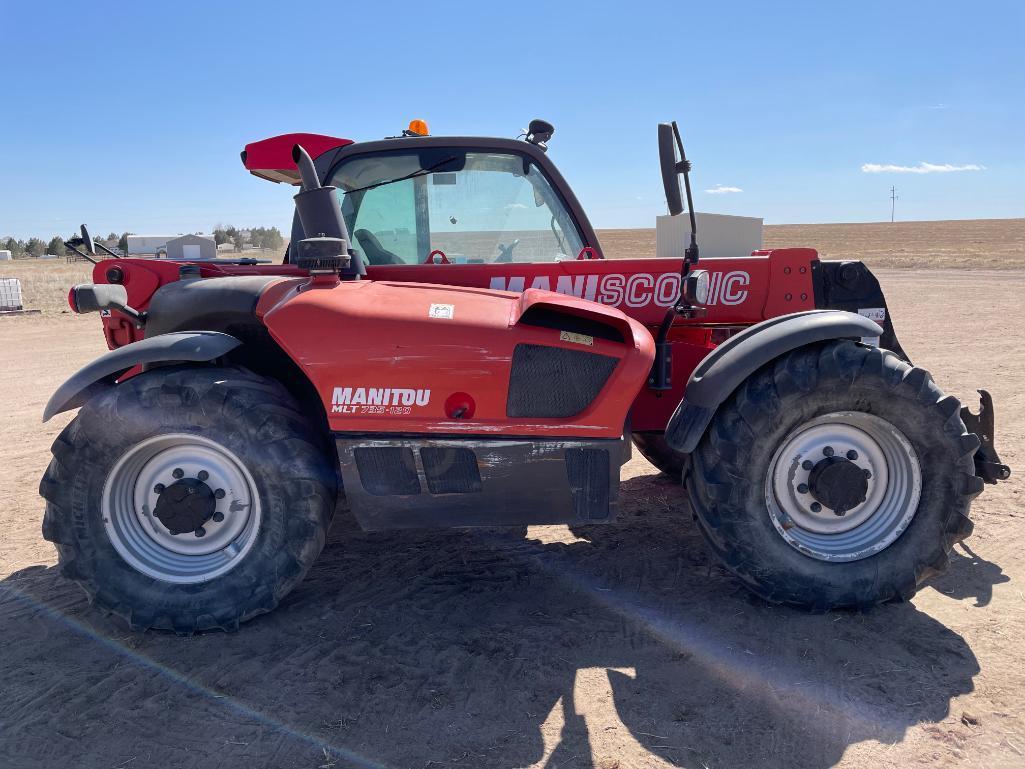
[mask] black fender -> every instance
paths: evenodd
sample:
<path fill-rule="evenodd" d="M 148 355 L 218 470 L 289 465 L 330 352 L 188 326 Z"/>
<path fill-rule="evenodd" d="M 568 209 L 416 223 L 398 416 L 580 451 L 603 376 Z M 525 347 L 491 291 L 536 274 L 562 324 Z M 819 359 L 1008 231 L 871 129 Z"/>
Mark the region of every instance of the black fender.
<path fill-rule="evenodd" d="M 80 406 L 100 390 L 114 385 L 118 375 L 137 365 L 159 363 L 184 362 L 207 362 L 223 356 L 243 343 L 229 334 L 206 331 L 189 331 L 164 334 L 132 343 L 108 352 L 81 369 L 59 387 L 46 405 L 43 416 L 44 423 L 57 414 Z"/>
<path fill-rule="evenodd" d="M 691 375 L 681 401 L 666 427 L 666 441 L 677 451 L 688 453 L 695 449 L 721 403 L 725 401 L 744 380 L 759 368 L 780 356 L 805 345 L 835 339 L 879 338 L 882 330 L 877 323 L 858 314 L 836 310 L 812 310 L 776 317 L 759 323 L 730 338 L 705 357 Z"/>

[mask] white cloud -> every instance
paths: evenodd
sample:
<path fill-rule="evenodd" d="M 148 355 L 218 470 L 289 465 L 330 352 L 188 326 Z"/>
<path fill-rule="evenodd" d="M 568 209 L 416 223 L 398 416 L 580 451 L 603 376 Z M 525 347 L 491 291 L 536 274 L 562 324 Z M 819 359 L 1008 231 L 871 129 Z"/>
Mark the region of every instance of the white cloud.
<path fill-rule="evenodd" d="M 524 204 L 520 203 L 510 203 L 505 205 L 505 209 L 509 210 L 514 209 L 525 209 L 528 207 Z"/>
<path fill-rule="evenodd" d="M 861 166 L 862 173 L 908 173 L 919 174 L 942 173 L 969 171 L 979 171 L 986 170 L 985 166 L 974 164 L 957 165 L 949 164 L 937 164 L 921 162 L 915 166 L 903 166 L 899 165 L 866 163 Z"/>
<path fill-rule="evenodd" d="M 713 188 L 704 190 L 707 194 L 719 194 L 740 193 L 744 191 L 741 188 L 733 186 L 726 186 L 719 184 Z"/>

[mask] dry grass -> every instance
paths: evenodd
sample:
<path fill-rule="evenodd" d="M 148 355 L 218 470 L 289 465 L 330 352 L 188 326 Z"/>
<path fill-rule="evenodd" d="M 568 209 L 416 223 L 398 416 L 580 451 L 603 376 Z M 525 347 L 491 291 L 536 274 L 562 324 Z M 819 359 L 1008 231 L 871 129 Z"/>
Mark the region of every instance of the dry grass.
<path fill-rule="evenodd" d="M 764 244 L 766 248 L 802 246 L 816 248 L 824 259 L 861 259 L 874 268 L 953 267 L 983 269 L 1019 269 L 1025 267 L 1025 219 L 996 219 L 922 222 L 767 225 L 764 229 Z M 602 230 L 598 233 L 607 258 L 641 258 L 655 254 L 655 229 L 638 230 Z"/>
<path fill-rule="evenodd" d="M 0 278 L 15 278 L 20 280 L 22 287 L 22 298 L 24 307 L 31 309 L 38 309 L 48 313 L 68 311 L 67 297 L 70 287 L 76 284 L 91 281 L 92 265 L 83 261 L 68 264 L 64 259 L 55 260 L 21 259 L 10 261 L 0 262 Z"/>
<path fill-rule="evenodd" d="M 38 259 L 22 259 L 0 262 L 0 278 L 16 278 L 21 281 L 24 307 L 28 309 L 41 310 L 48 314 L 70 312 L 67 302 L 68 291 L 75 284 L 92 281 L 93 264 L 83 261 L 68 263 L 62 258 L 52 260 Z M 260 251 L 248 251 L 241 256 L 280 261 L 281 256 L 280 252 Z"/>

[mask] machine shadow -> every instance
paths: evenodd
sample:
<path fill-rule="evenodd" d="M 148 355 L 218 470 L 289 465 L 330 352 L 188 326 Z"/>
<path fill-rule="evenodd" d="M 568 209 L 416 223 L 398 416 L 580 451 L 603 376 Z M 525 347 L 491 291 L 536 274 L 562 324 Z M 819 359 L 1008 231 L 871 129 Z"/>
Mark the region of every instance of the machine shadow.
<path fill-rule="evenodd" d="M 51 766 L 73 757 L 78 767 L 107 767 L 138 756 L 140 766 L 325 766 L 588 767 L 615 758 L 626 768 L 648 752 L 675 766 L 830 767 L 851 744 L 864 740 L 900 741 L 910 725 L 946 718 L 951 698 L 971 691 L 979 665 L 964 639 L 910 605 L 887 606 L 865 614 L 841 613 L 812 616 L 760 603 L 711 561 L 673 484 L 652 475 L 625 480 L 623 521 L 616 527 L 588 527 L 574 535 L 551 528 L 524 533 L 493 530 L 367 534 L 356 531 L 342 510 L 324 553 L 306 581 L 273 613 L 249 623 L 237 634 L 209 633 L 186 639 L 159 633 L 135 634 L 88 608 L 80 590 L 46 567 L 26 568 L 0 584 L 0 621 L 4 651 L 0 663 L 0 750 L 20 767 Z"/>
<path fill-rule="evenodd" d="M 974 598 L 974 607 L 986 607 L 992 599 L 994 585 L 1010 582 L 1010 577 L 1004 573 L 999 565 L 983 558 L 974 552 L 966 542 L 956 544 L 950 556 L 950 566 L 948 571 L 931 581 L 930 586 L 947 596 L 959 600 Z"/>

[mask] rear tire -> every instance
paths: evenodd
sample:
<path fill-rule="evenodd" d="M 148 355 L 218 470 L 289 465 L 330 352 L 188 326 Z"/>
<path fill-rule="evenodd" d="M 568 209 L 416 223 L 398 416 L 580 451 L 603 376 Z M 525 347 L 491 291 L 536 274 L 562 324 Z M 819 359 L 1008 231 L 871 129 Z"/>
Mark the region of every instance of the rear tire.
<path fill-rule="evenodd" d="M 893 353 L 844 340 L 797 349 L 752 374 L 720 408 L 695 452 L 688 455 L 684 478 L 691 504 L 704 536 L 724 564 L 754 592 L 766 600 L 821 611 L 842 607 L 863 608 L 891 600 L 908 600 L 924 580 L 946 568 L 951 545 L 972 533 L 968 507 L 983 485 L 975 474 L 973 456 L 980 440 L 964 428 L 957 399 L 943 394 L 925 370 L 912 367 Z M 858 446 L 844 472 L 860 466 L 869 480 L 857 491 L 863 501 L 843 513 L 835 513 L 818 502 L 832 499 L 821 486 L 808 492 L 808 471 L 833 454 L 832 442 L 844 454 Z"/>
<path fill-rule="evenodd" d="M 270 610 L 301 581 L 323 548 L 337 493 L 337 475 L 326 439 L 279 383 L 237 368 L 172 368 L 145 372 L 92 398 L 55 441 L 52 460 L 39 488 L 47 502 L 42 535 L 56 545 L 62 573 L 82 586 L 93 604 L 124 619 L 135 630 L 156 628 L 185 634 L 215 628 L 234 630 L 240 623 Z M 161 508 L 156 502 L 173 490 L 182 499 L 202 501 L 197 513 L 187 506 Z M 187 531 L 172 533 L 165 517 L 168 510 L 180 511 Z"/>
<path fill-rule="evenodd" d="M 670 447 L 663 433 L 650 432 L 632 433 L 633 443 L 644 458 L 659 470 L 677 482 L 681 481 L 686 456 Z"/>

